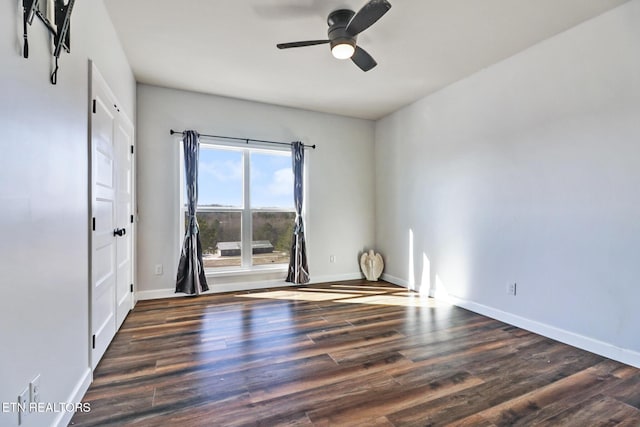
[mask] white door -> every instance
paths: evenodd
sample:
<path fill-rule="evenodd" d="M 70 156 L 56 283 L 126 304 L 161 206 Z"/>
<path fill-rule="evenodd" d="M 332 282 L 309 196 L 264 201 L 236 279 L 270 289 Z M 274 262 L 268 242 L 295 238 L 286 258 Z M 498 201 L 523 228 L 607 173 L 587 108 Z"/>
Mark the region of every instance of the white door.
<path fill-rule="evenodd" d="M 116 238 L 117 243 L 116 250 L 116 328 L 120 327 L 133 305 L 133 217 L 133 194 L 132 169 L 133 125 L 127 120 L 117 120 L 115 128 L 114 140 L 116 155 L 116 178 L 117 183 L 116 204 L 116 228 L 120 230 Z"/>
<path fill-rule="evenodd" d="M 116 280 L 116 240 L 113 233 L 116 228 L 116 186 L 115 165 L 115 151 L 113 134 L 115 110 L 110 98 L 103 88 L 96 73 L 92 73 L 93 111 L 91 118 L 91 153 L 92 229 L 91 304 L 92 362 L 92 368 L 95 368 L 115 334 L 116 330 L 115 302 Z"/>
<path fill-rule="evenodd" d="M 119 110 L 115 99 L 103 78 L 93 65 L 91 71 L 91 158 L 91 207 L 92 211 L 91 252 L 91 305 L 90 309 L 91 347 L 91 365 L 94 370 L 132 306 L 133 260 L 133 189 L 132 166 L 133 125 Z"/>

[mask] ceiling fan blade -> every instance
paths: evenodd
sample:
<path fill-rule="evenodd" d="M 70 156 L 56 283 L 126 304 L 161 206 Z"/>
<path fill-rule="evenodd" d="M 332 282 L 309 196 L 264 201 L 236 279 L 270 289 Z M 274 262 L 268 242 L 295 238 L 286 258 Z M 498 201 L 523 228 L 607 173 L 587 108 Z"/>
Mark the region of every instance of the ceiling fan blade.
<path fill-rule="evenodd" d="M 370 0 L 366 5 L 361 8 L 351 20 L 346 28 L 346 32 L 354 36 L 360 33 L 378 21 L 391 8 L 391 4 L 386 0 Z"/>
<path fill-rule="evenodd" d="M 356 46 L 355 52 L 351 58 L 354 63 L 361 69 L 366 72 L 370 70 L 376 66 L 377 62 L 363 49 L 358 46 Z"/>
<path fill-rule="evenodd" d="M 330 42 L 329 40 L 310 40 L 308 41 L 300 41 L 296 42 L 284 43 L 277 44 L 277 48 L 282 49 L 302 47 L 309 46 L 324 44 L 326 44 Z"/>

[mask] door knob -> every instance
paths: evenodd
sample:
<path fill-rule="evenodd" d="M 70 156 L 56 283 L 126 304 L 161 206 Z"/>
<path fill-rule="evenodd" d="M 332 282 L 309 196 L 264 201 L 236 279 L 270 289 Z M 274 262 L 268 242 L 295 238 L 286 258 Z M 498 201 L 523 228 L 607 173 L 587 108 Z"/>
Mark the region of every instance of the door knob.
<path fill-rule="evenodd" d="M 114 236 L 124 236 L 126 234 L 126 230 L 125 228 L 121 228 L 119 229 L 115 229 L 113 232 Z"/>

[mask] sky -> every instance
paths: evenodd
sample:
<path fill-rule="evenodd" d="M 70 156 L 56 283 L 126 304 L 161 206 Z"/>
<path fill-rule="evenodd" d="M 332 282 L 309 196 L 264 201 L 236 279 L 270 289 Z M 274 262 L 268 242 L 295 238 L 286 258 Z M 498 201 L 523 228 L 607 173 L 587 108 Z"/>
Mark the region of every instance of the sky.
<path fill-rule="evenodd" d="M 211 149 L 201 146 L 199 169 L 199 205 L 209 205 L 213 204 L 238 207 L 242 206 L 243 190 L 243 174 L 242 151 L 235 150 Z M 291 164 L 291 157 L 289 152 L 252 152 L 250 156 L 250 166 L 251 208 L 281 208 L 292 209 L 294 205 L 293 198 L 293 176 Z"/>

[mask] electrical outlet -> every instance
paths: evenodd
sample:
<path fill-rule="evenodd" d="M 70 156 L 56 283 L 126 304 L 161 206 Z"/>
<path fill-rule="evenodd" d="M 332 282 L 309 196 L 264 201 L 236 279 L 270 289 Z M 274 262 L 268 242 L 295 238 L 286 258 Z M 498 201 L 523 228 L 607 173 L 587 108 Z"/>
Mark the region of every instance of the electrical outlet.
<path fill-rule="evenodd" d="M 507 294 L 512 296 L 516 296 L 517 284 L 517 283 L 513 282 L 515 283 L 509 284 L 507 286 Z"/>
<path fill-rule="evenodd" d="M 29 412 L 29 387 L 26 387 L 18 396 L 18 404 L 17 408 L 18 416 L 18 425 L 22 425 L 25 421 L 25 419 Z"/>
<path fill-rule="evenodd" d="M 30 403 L 32 404 L 41 402 L 40 401 L 40 374 L 39 374 L 30 382 L 29 386 L 30 394 Z"/>
<path fill-rule="evenodd" d="M 163 265 L 161 264 L 157 264 L 155 267 L 155 274 L 158 275 L 162 275 L 163 273 Z"/>
<path fill-rule="evenodd" d="M 335 255 L 330 255 L 329 260 L 330 263 L 334 263 L 336 262 L 336 258 Z"/>

